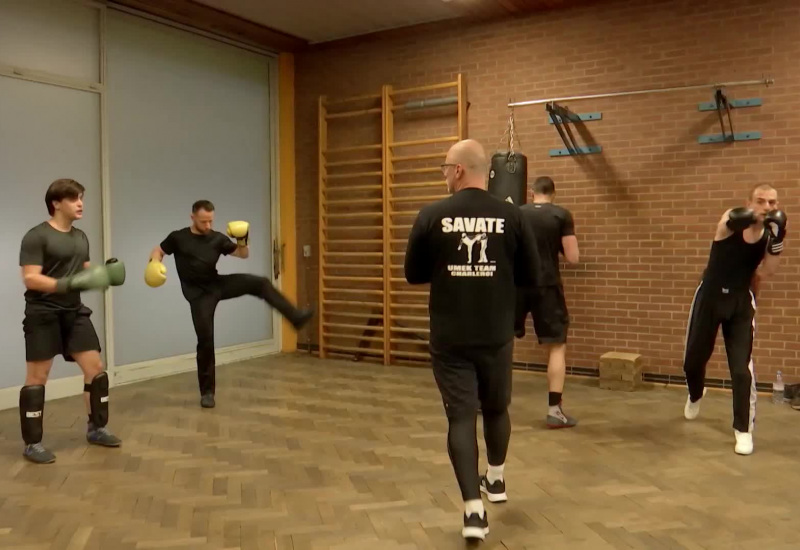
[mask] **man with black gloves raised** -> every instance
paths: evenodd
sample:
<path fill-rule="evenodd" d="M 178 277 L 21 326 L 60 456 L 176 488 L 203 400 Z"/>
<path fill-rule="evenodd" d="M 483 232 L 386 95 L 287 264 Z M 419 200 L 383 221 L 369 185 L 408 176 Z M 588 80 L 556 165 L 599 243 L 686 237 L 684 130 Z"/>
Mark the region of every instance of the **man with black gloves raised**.
<path fill-rule="evenodd" d="M 61 353 L 66 361 L 77 362 L 84 375 L 84 395 L 88 415 L 87 442 L 101 446 L 118 447 L 122 442 L 107 429 L 109 385 L 100 354 L 101 347 L 90 317 L 92 311 L 81 302 L 80 291 L 103 290 L 109 287 L 122 285 L 125 280 L 125 265 L 113 258 L 102 265 L 90 265 L 89 244 L 86 233 L 73 226 L 73 222 L 82 218 L 84 187 L 76 181 L 69 179 L 58 179 L 49 186 L 44 199 L 51 218 L 31 228 L 22 239 L 20 255 L 26 302 L 23 324 L 27 370 L 25 384 L 21 389 L 19 402 L 22 436 L 26 445 L 22 456 L 35 463 L 52 463 L 56 456 L 42 445 L 45 387 L 54 357 Z"/>
<path fill-rule="evenodd" d="M 778 209 L 777 191 L 768 184 L 760 184 L 752 190 L 746 206 L 727 210 L 718 223 L 707 266 L 697 289 L 691 306 L 683 367 L 689 392 L 684 411 L 685 418 L 691 420 L 699 416 L 700 400 L 705 393 L 704 382 L 706 365 L 713 352 L 719 328 L 721 324 L 732 380 L 735 453 L 748 456 L 753 450 L 753 432 L 757 397 L 752 352 L 755 327 L 756 298 L 752 286 L 754 282 L 774 275 L 778 267 L 779 256 L 783 250 L 787 221 L 785 213 Z"/>
<path fill-rule="evenodd" d="M 456 143 L 450 150 L 442 167 L 450 196 L 421 208 L 409 234 L 404 267 L 406 280 L 412 284 L 430 283 L 430 348 L 434 377 L 441 395 L 449 426 L 447 448 L 465 505 L 462 536 L 467 539 L 484 539 L 488 531 L 488 517 L 481 498 L 483 491 L 491 503 L 507 501 L 504 468 L 511 430 L 508 408 L 511 398 L 516 286 L 533 286 L 538 282 L 540 263 L 534 238 L 517 207 L 487 193 L 487 160 L 482 146 L 472 139 Z M 479 476 L 476 422 L 479 405 L 482 412 L 488 463 L 487 475 Z"/>

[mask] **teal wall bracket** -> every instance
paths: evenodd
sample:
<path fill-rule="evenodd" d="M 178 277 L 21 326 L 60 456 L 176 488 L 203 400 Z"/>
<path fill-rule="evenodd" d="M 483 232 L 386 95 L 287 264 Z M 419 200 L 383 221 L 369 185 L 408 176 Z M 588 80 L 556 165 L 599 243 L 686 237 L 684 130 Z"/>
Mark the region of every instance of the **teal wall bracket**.
<path fill-rule="evenodd" d="M 745 132 L 730 134 L 720 134 L 702 135 L 698 137 L 698 143 L 703 144 L 717 143 L 739 141 L 761 140 L 761 132 L 757 131 L 753 131 L 751 132 Z"/>
<path fill-rule="evenodd" d="M 602 147 L 598 145 L 589 146 L 579 147 L 574 148 L 572 153 L 569 149 L 551 149 L 549 152 L 549 156 L 554 157 L 576 155 L 593 154 L 597 154 L 602 152 Z"/>
<path fill-rule="evenodd" d="M 718 116 L 722 134 L 702 135 L 698 137 L 698 143 L 702 144 L 723 143 L 730 143 L 738 141 L 744 141 L 759 140 L 761 137 L 761 132 L 757 131 L 739 132 L 734 131 L 732 111 L 737 108 L 761 106 L 762 102 L 760 98 L 754 98 L 739 100 L 729 100 L 721 89 L 716 89 L 713 102 L 700 103 L 698 107 L 700 111 L 716 111 Z M 727 118 L 728 128 L 726 128 L 725 122 Z"/>
<path fill-rule="evenodd" d="M 551 149 L 549 153 L 551 157 L 558 156 L 569 156 L 599 153 L 603 150 L 598 145 L 579 146 L 570 128 L 570 123 L 598 120 L 602 119 L 602 113 L 589 113 L 579 114 L 571 112 L 568 108 L 561 106 L 556 103 L 549 103 L 544 106 L 548 113 L 550 122 L 556 129 L 566 148 L 562 149 Z"/>
<path fill-rule="evenodd" d="M 580 114 L 570 113 L 569 117 L 569 121 L 575 122 L 580 121 L 585 121 L 602 120 L 602 112 L 594 112 L 592 113 L 584 113 Z M 553 114 L 559 123 L 563 123 L 563 119 L 558 115 Z M 554 124 L 553 118 L 548 117 L 548 124 Z"/>
<path fill-rule="evenodd" d="M 762 98 L 749 98 L 751 99 L 730 100 L 728 102 L 731 108 L 741 108 L 762 106 Z M 698 105 L 698 111 L 713 111 L 717 110 L 717 104 L 714 100 L 710 102 L 703 102 Z"/>

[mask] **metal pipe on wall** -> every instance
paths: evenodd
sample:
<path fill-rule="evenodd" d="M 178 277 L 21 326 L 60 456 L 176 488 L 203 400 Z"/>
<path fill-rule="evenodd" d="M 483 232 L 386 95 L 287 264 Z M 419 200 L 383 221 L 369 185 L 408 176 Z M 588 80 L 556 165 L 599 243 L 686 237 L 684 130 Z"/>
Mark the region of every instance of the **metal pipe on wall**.
<path fill-rule="evenodd" d="M 727 82 L 712 84 L 695 85 L 641 90 L 606 93 L 565 97 L 560 97 L 508 103 L 508 108 L 520 107 L 541 104 L 602 98 L 671 92 L 687 90 L 702 89 L 714 89 L 730 87 L 756 85 L 763 85 L 768 86 L 774 83 L 774 79 L 768 79 Z"/>
<path fill-rule="evenodd" d="M 401 106 L 405 109 L 421 109 L 444 106 L 446 105 L 457 104 L 458 100 L 458 96 L 451 96 L 453 97 L 433 98 L 407 102 Z"/>

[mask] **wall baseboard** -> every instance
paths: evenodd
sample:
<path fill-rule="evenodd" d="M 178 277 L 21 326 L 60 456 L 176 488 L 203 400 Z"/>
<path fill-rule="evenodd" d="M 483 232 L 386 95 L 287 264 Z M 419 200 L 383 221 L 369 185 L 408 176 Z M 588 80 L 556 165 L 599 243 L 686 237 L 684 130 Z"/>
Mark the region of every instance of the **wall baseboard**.
<path fill-rule="evenodd" d="M 196 356 L 193 352 L 178 356 L 116 367 L 113 371 L 112 382 L 114 386 L 124 385 L 141 381 L 154 379 L 177 374 L 196 371 Z M 227 347 L 216 350 L 216 365 L 219 366 L 278 353 L 273 340 Z"/>
<path fill-rule="evenodd" d="M 195 353 L 117 367 L 109 371 L 110 387 L 135 383 L 192 371 L 196 371 Z M 217 367 L 258 357 L 278 354 L 274 340 L 269 340 L 217 349 L 216 354 L 216 363 Z M 83 394 L 83 376 L 79 375 L 50 380 L 46 386 L 46 401 L 50 401 Z M 21 386 L 0 389 L 0 410 L 10 409 L 19 407 L 19 393 Z"/>
<path fill-rule="evenodd" d="M 686 387 L 686 380 L 684 376 L 679 375 L 650 373 L 644 372 L 642 378 L 644 382 L 674 386 Z M 577 367 L 573 367 L 567 366 L 566 371 L 568 375 L 599 378 L 599 370 L 595 368 Z M 719 389 L 732 390 L 732 381 L 728 378 L 705 378 L 705 387 Z M 547 364 L 515 362 L 513 366 L 515 370 L 547 373 Z M 756 391 L 760 393 L 772 393 L 772 386 L 771 382 L 756 382 Z"/>
<path fill-rule="evenodd" d="M 676 375 L 649 373 L 642 373 L 643 381 L 656 384 L 662 384 L 666 386 L 686 386 L 685 376 Z M 596 368 L 566 366 L 567 375 L 599 378 L 599 370 Z M 514 362 L 513 366 L 514 370 L 547 373 L 547 364 Z M 706 387 L 719 389 L 732 390 L 732 383 L 730 378 L 708 378 L 704 381 Z M 298 350 L 311 354 L 319 354 L 319 345 L 302 343 L 297 346 Z M 756 391 L 760 393 L 772 393 L 772 382 L 757 382 Z"/>

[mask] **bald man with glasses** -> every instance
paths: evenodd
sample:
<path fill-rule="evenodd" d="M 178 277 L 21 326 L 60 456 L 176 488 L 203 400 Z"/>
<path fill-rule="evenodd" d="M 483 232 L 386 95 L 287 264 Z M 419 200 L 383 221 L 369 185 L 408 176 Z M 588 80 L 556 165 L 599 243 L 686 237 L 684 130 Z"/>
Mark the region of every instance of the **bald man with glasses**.
<path fill-rule="evenodd" d="M 454 144 L 441 167 L 450 197 L 433 203 L 421 209 L 410 232 L 404 264 L 406 280 L 412 284 L 430 284 L 430 350 L 435 381 L 440 392 L 448 422 L 447 448 L 465 505 L 462 534 L 465 539 L 484 540 L 488 530 L 488 516 L 481 497 L 482 491 L 490 502 L 498 503 L 507 501 L 504 470 L 511 429 L 508 408 L 511 398 L 516 287 L 537 284 L 540 262 L 533 234 L 523 221 L 519 208 L 492 196 L 487 190 L 487 160 L 483 147 L 473 139 Z M 485 475 L 479 475 L 476 424 L 479 407 L 482 413 L 489 466 Z"/>

